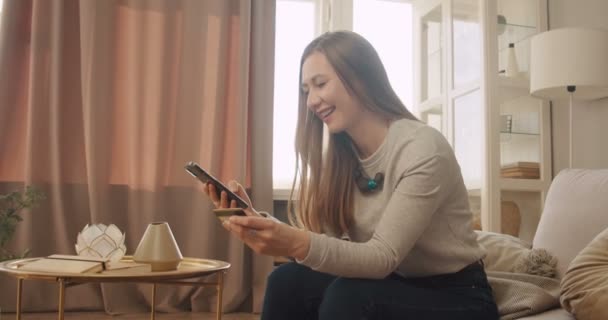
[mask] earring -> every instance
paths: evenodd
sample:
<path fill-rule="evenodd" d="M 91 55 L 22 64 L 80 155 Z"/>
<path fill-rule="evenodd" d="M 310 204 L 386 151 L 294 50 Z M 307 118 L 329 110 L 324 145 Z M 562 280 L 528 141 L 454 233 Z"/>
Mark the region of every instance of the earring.
<path fill-rule="evenodd" d="M 355 182 L 357 186 L 363 194 L 371 193 L 377 191 L 382 190 L 383 186 L 384 178 L 384 173 L 380 172 L 376 173 L 373 179 L 366 175 L 362 168 L 358 167 L 354 174 Z"/>

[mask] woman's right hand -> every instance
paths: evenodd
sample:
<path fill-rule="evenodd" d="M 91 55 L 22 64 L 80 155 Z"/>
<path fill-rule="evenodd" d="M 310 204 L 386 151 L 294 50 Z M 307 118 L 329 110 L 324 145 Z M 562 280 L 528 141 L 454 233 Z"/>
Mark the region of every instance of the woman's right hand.
<path fill-rule="evenodd" d="M 310 237 L 306 231 L 300 230 L 292 227 L 278 220 L 267 213 L 260 213 L 253 208 L 251 201 L 244 188 L 240 184 L 235 181 L 230 181 L 227 185 L 228 189 L 240 197 L 248 204 L 248 208 L 243 210 L 248 217 L 237 216 L 233 216 L 223 221 L 223 227 L 238 237 L 247 245 L 257 253 L 274 256 L 292 256 L 300 259 L 304 259 L 308 253 L 310 245 Z M 236 208 L 237 204 L 234 199 L 228 204 L 228 197 L 226 192 L 223 190 L 218 198 L 215 186 L 209 183 L 203 186 L 202 191 L 208 195 L 216 208 Z"/>
<path fill-rule="evenodd" d="M 203 193 L 207 194 L 210 198 L 216 208 L 237 208 L 237 204 L 235 200 L 228 202 L 228 194 L 223 190 L 218 198 L 216 189 L 214 185 L 209 183 L 203 185 L 202 189 Z M 232 180 L 227 185 L 228 188 L 246 202 L 249 208 L 242 210 L 249 216 L 261 216 L 253 207 L 250 199 L 245 190 L 243 186 L 236 181 Z"/>

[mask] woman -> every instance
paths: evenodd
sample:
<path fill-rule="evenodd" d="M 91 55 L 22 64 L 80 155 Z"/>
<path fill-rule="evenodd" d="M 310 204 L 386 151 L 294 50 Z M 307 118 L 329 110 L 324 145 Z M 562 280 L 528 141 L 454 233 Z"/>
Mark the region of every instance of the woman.
<path fill-rule="evenodd" d="M 290 212 L 295 211 L 294 227 L 261 216 L 253 209 L 247 209 L 248 217 L 232 217 L 224 226 L 258 253 L 276 256 L 291 256 L 297 261 L 277 267 L 269 277 L 262 315 L 262 320 L 289 319 L 498 319 L 497 307 L 480 260 L 484 254 L 471 227 L 471 217 L 465 185 L 451 147 L 440 133 L 420 122 L 409 112 L 390 86 L 385 70 L 375 50 L 364 38 L 352 32 L 339 31 L 324 34 L 310 43 L 302 54 L 300 74 L 299 116 L 296 137 L 296 149 L 298 161 L 298 201 L 290 201 Z M 219 199 L 211 185 L 204 189 L 218 207 L 235 206 L 228 203 L 224 193 Z M 251 203 L 240 185 L 232 181 L 228 186 Z M 327 149 L 322 151 L 323 123 L 330 135 Z"/>

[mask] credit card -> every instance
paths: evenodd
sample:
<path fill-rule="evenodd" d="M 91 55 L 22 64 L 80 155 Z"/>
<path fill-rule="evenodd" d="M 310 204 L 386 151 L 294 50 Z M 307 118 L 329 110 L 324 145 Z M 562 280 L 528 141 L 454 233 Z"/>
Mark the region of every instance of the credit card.
<path fill-rule="evenodd" d="M 212 210 L 218 219 L 223 222 L 224 220 L 229 218 L 230 217 L 235 215 L 238 216 L 246 216 L 245 212 L 240 208 L 217 208 L 219 209 L 214 209 Z"/>

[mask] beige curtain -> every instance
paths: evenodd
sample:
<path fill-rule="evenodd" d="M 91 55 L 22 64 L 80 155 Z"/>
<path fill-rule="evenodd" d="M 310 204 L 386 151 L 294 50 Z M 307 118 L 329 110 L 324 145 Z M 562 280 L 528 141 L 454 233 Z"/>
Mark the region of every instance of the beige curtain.
<path fill-rule="evenodd" d="M 155 221 L 168 221 L 184 256 L 225 260 L 233 264 L 227 276 L 224 297 L 224 310 L 260 310 L 266 277 L 272 266 L 271 259 L 255 255 L 237 240 L 229 236 L 210 212 L 211 204 L 197 189 L 197 183 L 182 168 L 187 161 L 195 160 L 224 181 L 236 178 L 250 188 L 257 209 L 272 209 L 272 70 L 274 39 L 274 1 L 232 0 L 72 0 L 5 0 L 0 29 L 0 193 L 35 184 L 46 193 L 47 199 L 40 207 L 25 213 L 11 247 L 16 251 L 30 247 L 32 257 L 60 253 L 73 254 L 77 233 L 88 223 L 113 223 L 126 232 L 127 253 L 132 254 L 148 223 Z M 106 284 L 71 287 L 67 290 L 66 309 L 105 310 L 111 313 L 149 311 L 150 286 L 127 284 Z M 213 310 L 216 297 L 213 289 L 160 287 L 156 295 L 159 311 Z M 22 305 L 26 311 L 57 310 L 56 284 L 26 282 Z M 0 305 L 5 313 L 15 307 L 16 280 L 0 275 Z"/>

